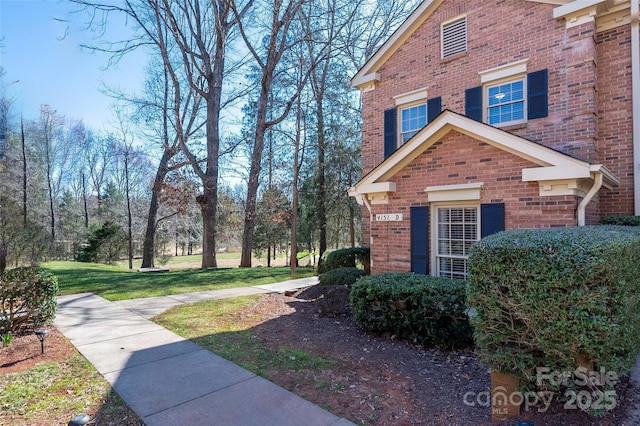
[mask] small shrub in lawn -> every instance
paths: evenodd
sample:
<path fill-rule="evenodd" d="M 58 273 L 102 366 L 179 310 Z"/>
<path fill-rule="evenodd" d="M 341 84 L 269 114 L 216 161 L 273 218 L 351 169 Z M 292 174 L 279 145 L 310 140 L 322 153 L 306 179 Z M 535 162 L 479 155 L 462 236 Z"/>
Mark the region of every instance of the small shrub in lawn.
<path fill-rule="evenodd" d="M 362 328 L 373 332 L 386 333 L 427 346 L 446 347 L 464 347 L 472 344 L 472 330 L 468 320 L 465 299 L 466 281 L 438 278 L 410 273 L 387 273 L 362 278 L 353 285 L 350 298 L 355 321 Z"/>
<path fill-rule="evenodd" d="M 468 302 L 478 314 L 471 320 L 475 328 L 475 337 L 482 361 L 493 370 L 516 374 L 524 387 L 535 388 L 536 367 L 546 367 L 555 372 L 574 371 L 581 364 L 593 362 L 596 370 L 603 369 L 621 376 L 629 373 L 635 362 L 640 346 L 640 229 L 615 226 L 591 226 L 575 228 L 516 230 L 499 233 L 483 239 L 472 248 L 469 259 L 470 285 L 468 291 Z"/>
<path fill-rule="evenodd" d="M 359 261 L 363 265 L 364 269 L 367 274 L 370 272 L 370 251 L 369 247 L 354 247 L 335 250 L 328 253 L 325 258 L 321 259 L 318 269 L 318 273 L 321 274 L 336 269 L 346 267 L 356 267 L 356 261 Z"/>
<path fill-rule="evenodd" d="M 350 286 L 366 274 L 364 270 L 354 267 L 343 267 L 323 273 L 319 277 L 319 285 L 343 285 Z"/>
<path fill-rule="evenodd" d="M 42 269 L 38 268 L 23 267 L 9 270 L 0 275 L 0 334 L 9 334 L 24 328 L 37 328 L 49 323 L 54 319 L 56 310 L 56 297 L 58 290 L 58 283 L 56 277 Z"/>
<path fill-rule="evenodd" d="M 600 224 L 607 225 L 613 225 L 634 226 L 640 226 L 640 216 L 609 216 L 600 220 Z"/>

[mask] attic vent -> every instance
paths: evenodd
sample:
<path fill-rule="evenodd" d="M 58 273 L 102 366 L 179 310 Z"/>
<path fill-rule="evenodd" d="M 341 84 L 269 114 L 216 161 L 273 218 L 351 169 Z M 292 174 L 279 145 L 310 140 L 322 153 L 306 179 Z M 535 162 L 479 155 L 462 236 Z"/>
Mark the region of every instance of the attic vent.
<path fill-rule="evenodd" d="M 442 58 L 445 59 L 460 53 L 466 52 L 467 48 L 467 39 L 466 16 L 442 24 Z"/>

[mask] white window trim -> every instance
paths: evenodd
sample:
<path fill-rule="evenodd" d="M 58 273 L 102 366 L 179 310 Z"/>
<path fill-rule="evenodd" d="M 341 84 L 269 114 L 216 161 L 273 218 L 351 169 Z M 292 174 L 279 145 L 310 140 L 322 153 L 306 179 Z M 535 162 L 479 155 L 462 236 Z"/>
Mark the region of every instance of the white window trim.
<path fill-rule="evenodd" d="M 527 100 L 528 96 L 527 77 L 528 58 L 523 60 L 513 62 L 479 72 L 480 80 L 482 84 L 483 96 L 483 122 L 487 124 L 489 120 L 488 113 L 489 106 L 488 103 L 489 98 L 488 93 L 490 87 L 519 80 L 523 80 L 524 102 L 524 119 L 520 120 L 515 120 L 508 122 L 495 124 L 494 127 L 504 127 L 526 123 L 528 121 L 527 112 Z"/>
<path fill-rule="evenodd" d="M 491 83 L 497 80 L 508 79 L 514 79 L 522 75 L 526 75 L 527 71 L 527 67 L 529 59 L 521 60 L 485 70 L 478 73 L 482 84 Z"/>
<path fill-rule="evenodd" d="M 468 30 L 467 13 L 459 15 L 445 21 L 441 22 L 440 29 L 440 37 L 441 59 L 446 60 L 457 56 L 467 52 L 468 50 Z M 449 24 L 463 19 L 465 20 L 465 48 L 463 52 L 459 52 L 455 54 L 444 57 L 444 27 Z"/>
<path fill-rule="evenodd" d="M 523 100 L 524 118 L 522 119 L 492 124 L 491 125 L 495 127 L 504 127 L 527 123 L 528 119 L 528 88 L 526 74 L 522 75 L 516 76 L 493 81 L 483 85 L 483 122 L 489 124 L 489 116 L 488 112 L 489 108 L 489 88 L 503 84 L 515 82 L 521 80 L 523 83 Z"/>
<path fill-rule="evenodd" d="M 433 186 L 428 187 L 424 190 L 427 192 L 429 202 L 457 202 L 475 200 L 480 200 L 483 186 L 483 182 L 455 185 Z"/>
<path fill-rule="evenodd" d="M 426 102 L 428 95 L 428 88 L 424 87 L 419 89 L 408 92 L 394 96 L 393 97 L 396 106 L 403 106 L 403 107 L 407 104 L 414 103 L 422 101 Z"/>
<path fill-rule="evenodd" d="M 430 246 L 430 267 L 431 275 L 435 277 L 439 277 L 438 252 L 438 208 L 464 208 L 475 207 L 477 210 L 476 218 L 477 224 L 476 242 L 480 240 L 481 232 L 481 212 L 480 203 L 476 202 L 462 201 L 450 202 L 446 202 L 430 203 L 430 233 L 431 237 Z"/>
<path fill-rule="evenodd" d="M 402 126 L 402 110 L 408 109 L 416 107 L 423 105 L 425 106 L 425 120 L 428 116 L 427 99 L 420 98 L 419 100 L 409 103 L 403 104 L 397 108 L 397 132 L 396 148 L 404 145 L 403 137 Z"/>

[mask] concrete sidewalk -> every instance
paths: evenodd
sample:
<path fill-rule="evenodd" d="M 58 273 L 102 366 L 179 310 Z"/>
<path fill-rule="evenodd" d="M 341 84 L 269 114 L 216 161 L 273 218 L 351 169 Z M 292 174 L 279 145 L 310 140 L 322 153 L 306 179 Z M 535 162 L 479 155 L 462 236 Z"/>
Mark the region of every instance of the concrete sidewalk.
<path fill-rule="evenodd" d="M 124 400 L 148 426 L 201 425 L 351 425 L 349 421 L 338 417 L 305 400 L 169 331 L 145 318 L 179 304 L 239 295 L 291 290 L 315 284 L 318 279 L 312 278 L 265 286 L 196 293 L 113 303 L 91 293 L 58 297 L 58 310 L 54 324 L 98 370 Z"/>

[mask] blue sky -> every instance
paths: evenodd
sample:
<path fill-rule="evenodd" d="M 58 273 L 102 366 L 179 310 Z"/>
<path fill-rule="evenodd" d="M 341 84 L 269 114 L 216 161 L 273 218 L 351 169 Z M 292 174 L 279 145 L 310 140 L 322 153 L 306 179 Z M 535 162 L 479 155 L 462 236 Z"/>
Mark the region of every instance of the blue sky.
<path fill-rule="evenodd" d="M 61 114 L 71 119 L 82 119 L 87 126 L 96 130 L 108 129 L 114 121 L 111 107 L 113 100 L 101 92 L 105 85 L 136 93 L 142 85 L 145 65 L 144 52 L 137 52 L 126 57 L 117 64 L 107 68 L 108 56 L 104 54 L 93 54 L 79 47 L 80 43 L 91 43 L 91 33 L 85 30 L 86 16 L 73 12 L 77 7 L 68 1 L 50 0 L 0 0 L 0 36 L 3 40 L 0 50 L 0 65 L 5 69 L 4 83 L 8 84 L 7 93 L 16 97 L 13 112 L 18 115 L 22 113 L 26 119 L 38 118 L 40 104 L 50 104 Z M 131 29 L 112 21 L 109 34 L 125 38 Z"/>

